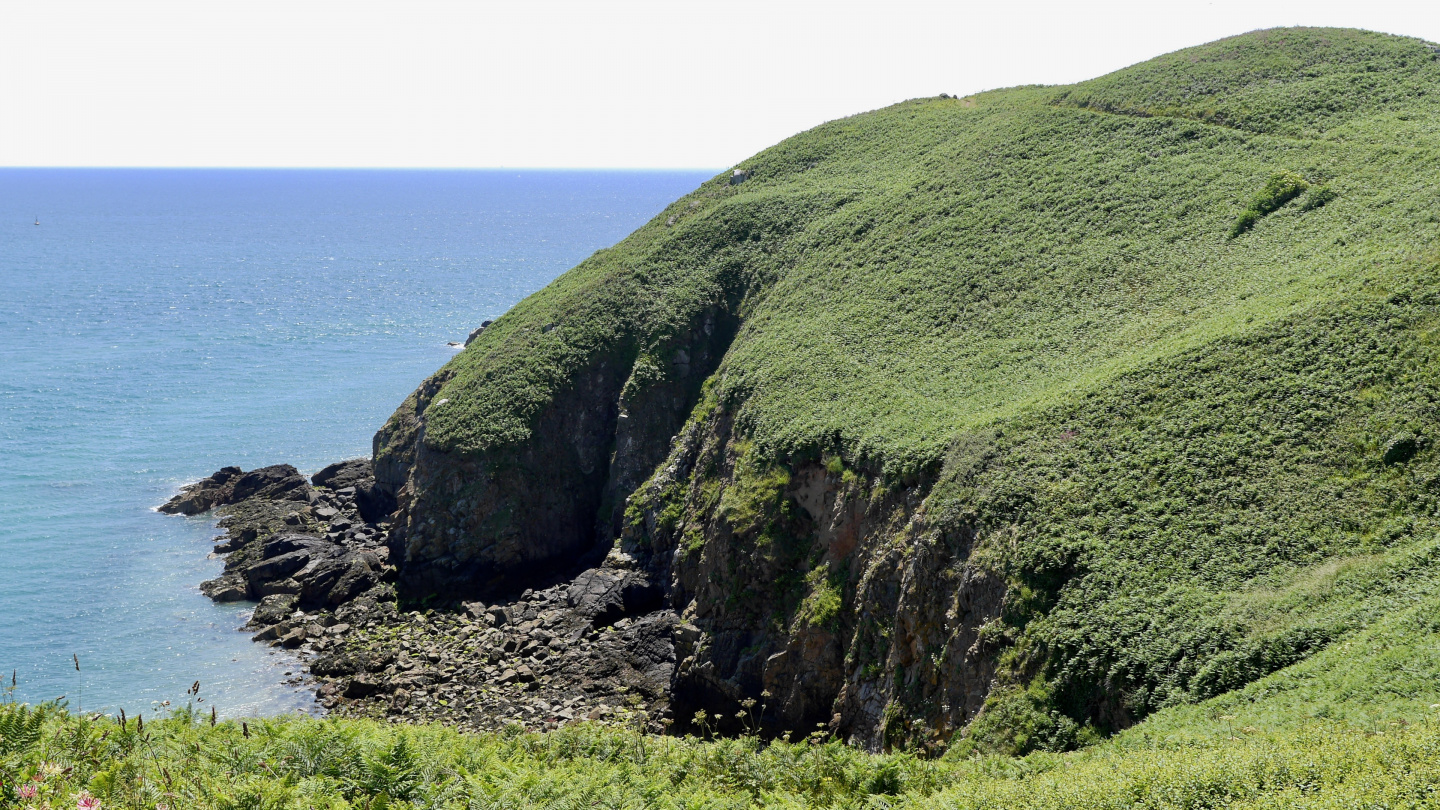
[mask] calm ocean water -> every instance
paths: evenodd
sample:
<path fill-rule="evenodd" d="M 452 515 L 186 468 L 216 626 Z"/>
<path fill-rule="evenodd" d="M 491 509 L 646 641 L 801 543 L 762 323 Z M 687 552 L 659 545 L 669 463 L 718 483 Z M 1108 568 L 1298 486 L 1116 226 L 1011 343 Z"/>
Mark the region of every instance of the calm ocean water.
<path fill-rule="evenodd" d="M 200 679 L 203 696 L 227 714 L 263 714 L 315 707 L 308 693 L 283 685 L 286 672 L 299 672 L 289 654 L 268 650 L 237 631 L 247 606 L 211 604 L 195 587 L 221 570 L 221 561 L 208 559 L 212 521 L 163 516 L 150 510 L 186 483 L 223 466 L 290 462 L 309 473 L 331 461 L 368 454 L 372 433 L 420 380 L 445 362 L 472 327 L 499 314 L 595 250 L 617 241 L 709 175 L 695 172 L 566 172 L 98 170 L 0 170 L 0 671 L 17 673 L 19 699 L 35 702 L 65 695 L 72 708 L 148 711 L 160 700 L 183 702 L 186 686 Z"/>

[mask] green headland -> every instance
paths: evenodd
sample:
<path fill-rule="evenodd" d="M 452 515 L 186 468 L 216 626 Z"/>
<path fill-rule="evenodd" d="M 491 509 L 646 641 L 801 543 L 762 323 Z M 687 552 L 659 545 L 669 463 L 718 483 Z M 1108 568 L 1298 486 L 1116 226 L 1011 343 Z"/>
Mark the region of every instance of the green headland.
<path fill-rule="evenodd" d="M 1289 807 L 1433 807 L 1440 748 L 1440 46 L 1416 39 L 1341 29 L 1270 29 L 1187 49 L 1087 82 L 913 100 L 797 134 L 704 184 L 616 246 L 597 253 L 496 321 L 406 401 L 376 437 L 374 476 L 396 499 L 392 562 L 406 608 L 504 601 L 514 583 L 552 584 L 587 566 L 646 589 L 675 622 L 673 672 L 667 688 L 636 707 L 635 729 L 588 727 L 481 735 L 362 719 L 220 722 L 188 714 L 136 729 L 48 710 L 0 708 L 0 808 L 18 804 L 12 787 L 49 761 L 71 769 L 42 783 L 89 791 L 112 807 Z M 670 735 L 643 732 L 663 718 Z"/>

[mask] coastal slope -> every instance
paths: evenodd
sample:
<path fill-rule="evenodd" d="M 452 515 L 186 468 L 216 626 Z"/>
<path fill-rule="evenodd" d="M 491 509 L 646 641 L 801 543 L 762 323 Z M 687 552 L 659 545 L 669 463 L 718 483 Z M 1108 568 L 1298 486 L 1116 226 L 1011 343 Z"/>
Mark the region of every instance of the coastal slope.
<path fill-rule="evenodd" d="M 733 719 L 753 699 L 770 730 L 829 728 L 869 748 L 962 735 L 985 751 L 1072 747 L 1164 709 L 1222 695 L 1325 650 L 1430 597 L 1440 463 L 1433 446 L 1440 281 L 1435 243 L 1440 215 L 1440 63 L 1432 43 L 1343 29 L 1274 29 L 1187 49 L 1082 84 L 913 100 L 802 132 L 702 185 L 615 247 L 599 252 L 494 322 L 405 401 L 375 438 L 375 485 L 397 499 L 388 540 L 403 600 L 508 602 L 590 572 L 656 595 L 620 606 L 620 614 L 665 610 L 675 628 L 671 715 L 683 729 L 698 710 Z"/>

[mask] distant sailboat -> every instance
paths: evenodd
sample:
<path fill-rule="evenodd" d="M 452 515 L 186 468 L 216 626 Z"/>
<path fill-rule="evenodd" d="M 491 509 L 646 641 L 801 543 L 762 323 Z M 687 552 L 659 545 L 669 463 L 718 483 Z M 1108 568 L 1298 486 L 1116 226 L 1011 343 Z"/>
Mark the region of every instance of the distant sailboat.
<path fill-rule="evenodd" d="M 35 218 L 34 225 L 39 226 L 40 222 L 37 215 Z"/>

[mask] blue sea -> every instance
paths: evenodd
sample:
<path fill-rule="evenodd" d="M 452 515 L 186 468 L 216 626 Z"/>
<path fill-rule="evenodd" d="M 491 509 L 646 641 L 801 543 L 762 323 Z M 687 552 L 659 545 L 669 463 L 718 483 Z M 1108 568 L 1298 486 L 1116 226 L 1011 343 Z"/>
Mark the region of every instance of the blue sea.
<path fill-rule="evenodd" d="M 238 631 L 249 605 L 213 605 L 196 586 L 221 571 L 222 560 L 209 558 L 213 520 L 163 516 L 152 510 L 185 484 L 223 466 L 292 463 L 307 473 L 336 460 L 369 454 L 373 432 L 416 384 L 452 357 L 455 342 L 596 250 L 614 243 L 709 176 L 708 172 L 121 170 L 0 170 L 0 667 L 19 700 L 34 702 L 64 697 L 71 709 L 155 712 L 200 680 L 202 703 L 230 716 L 317 710 L 310 692 L 285 681 L 300 670 L 291 654 L 266 648 Z"/>

